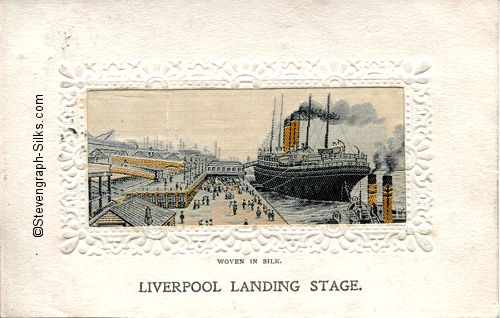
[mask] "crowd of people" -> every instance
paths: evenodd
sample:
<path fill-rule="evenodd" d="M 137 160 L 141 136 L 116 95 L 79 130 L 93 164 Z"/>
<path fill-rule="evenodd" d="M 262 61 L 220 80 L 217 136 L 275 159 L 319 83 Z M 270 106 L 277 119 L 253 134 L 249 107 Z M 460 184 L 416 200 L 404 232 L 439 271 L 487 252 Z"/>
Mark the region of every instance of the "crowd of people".
<path fill-rule="evenodd" d="M 210 204 L 210 199 L 208 195 L 204 196 L 203 197 L 200 204 L 200 200 L 194 200 L 193 203 L 192 209 L 194 210 L 201 209 L 199 208 L 203 205 L 209 206 Z"/>
<path fill-rule="evenodd" d="M 222 182 L 224 183 L 225 199 L 229 201 L 229 208 L 233 215 L 237 214 L 239 209 L 238 200 L 232 200 L 235 198 L 235 194 L 241 194 L 245 193 L 249 194 L 252 198 L 252 200 L 243 199 L 241 202 L 241 209 L 244 211 L 255 211 L 256 218 L 261 218 L 263 212 L 266 215 L 269 221 L 274 221 L 275 213 L 274 209 L 263 202 L 262 198 L 256 194 L 254 189 L 250 187 L 246 183 L 242 183 L 240 179 L 234 178 L 227 178 Z M 248 224 L 248 220 L 246 218 L 244 223 Z"/>
<path fill-rule="evenodd" d="M 199 220 L 198 225 L 201 226 L 212 226 L 213 224 L 213 220 L 211 219 L 207 220 Z"/>
<path fill-rule="evenodd" d="M 275 221 L 275 211 L 249 184 L 238 177 L 222 177 L 208 177 L 206 182 L 202 185 L 200 190 L 205 192 L 201 198 L 193 200 L 192 206 L 192 210 L 197 210 L 202 208 L 202 206 L 208 206 L 216 200 L 215 206 L 220 206 L 221 201 L 216 201 L 219 196 L 223 194 L 223 200 L 227 200 L 227 206 L 231 215 L 235 216 L 239 213 L 243 212 L 248 213 L 250 212 L 255 213 L 256 220 L 267 216 L 268 221 Z M 197 225 L 204 226 L 213 226 L 213 219 L 199 219 Z M 184 222 L 184 215 L 182 211 L 180 215 L 182 225 Z M 245 218 L 244 224 L 247 225 L 249 218 Z"/>

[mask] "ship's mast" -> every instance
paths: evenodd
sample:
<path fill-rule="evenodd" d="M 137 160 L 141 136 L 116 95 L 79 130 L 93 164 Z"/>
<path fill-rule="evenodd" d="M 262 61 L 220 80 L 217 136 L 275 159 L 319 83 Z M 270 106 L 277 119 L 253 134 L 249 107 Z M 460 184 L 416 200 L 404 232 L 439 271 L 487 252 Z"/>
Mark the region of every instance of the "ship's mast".
<path fill-rule="evenodd" d="M 278 149 L 281 149 L 282 146 L 281 141 L 282 143 L 281 132 L 282 120 L 283 102 L 283 92 L 281 95 L 281 106 L 279 122 L 278 142 Z"/>
<path fill-rule="evenodd" d="M 330 104 L 330 93 L 328 93 L 327 102 L 327 106 L 326 123 L 326 130 L 325 137 L 324 148 L 328 148 L 328 142 L 329 126 L 329 122 Z"/>
<path fill-rule="evenodd" d="M 305 149 L 308 149 L 309 133 L 310 128 L 311 110 L 311 103 L 312 95 L 311 93 L 309 97 L 308 112 L 308 119 L 306 132 L 306 136 Z"/>
<path fill-rule="evenodd" d="M 274 152 L 273 151 L 272 146 L 273 142 L 274 124 L 275 117 L 276 103 L 276 97 L 274 97 L 274 105 L 272 119 L 271 135 L 270 138 L 270 153 Z"/>

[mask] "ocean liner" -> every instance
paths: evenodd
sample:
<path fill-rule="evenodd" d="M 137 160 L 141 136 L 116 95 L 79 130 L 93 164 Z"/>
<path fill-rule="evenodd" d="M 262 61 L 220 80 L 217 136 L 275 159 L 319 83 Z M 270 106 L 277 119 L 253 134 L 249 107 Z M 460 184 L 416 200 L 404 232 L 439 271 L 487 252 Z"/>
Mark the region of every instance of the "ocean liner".
<path fill-rule="evenodd" d="M 278 142 L 279 146 L 273 149 L 274 125 L 274 120 L 276 108 L 276 99 L 274 106 L 269 148 L 260 148 L 254 171 L 256 180 L 264 189 L 290 196 L 310 200 L 333 201 L 350 201 L 350 194 L 352 189 L 359 181 L 370 173 L 370 168 L 367 161 L 367 156 L 356 147 L 357 151 L 352 153 L 347 152 L 344 142 L 337 140 L 330 146 L 328 140 L 329 122 L 331 117 L 330 110 L 330 94 L 328 94 L 325 120 L 326 124 L 324 147 L 315 151 L 309 147 L 309 133 L 311 121 L 311 94 L 309 98 L 308 108 L 306 112 L 307 116 L 306 141 L 299 147 L 299 139 L 300 119 L 291 118 L 284 123 L 283 138 L 281 136 L 281 117 L 283 106 L 283 95 L 282 98 Z"/>

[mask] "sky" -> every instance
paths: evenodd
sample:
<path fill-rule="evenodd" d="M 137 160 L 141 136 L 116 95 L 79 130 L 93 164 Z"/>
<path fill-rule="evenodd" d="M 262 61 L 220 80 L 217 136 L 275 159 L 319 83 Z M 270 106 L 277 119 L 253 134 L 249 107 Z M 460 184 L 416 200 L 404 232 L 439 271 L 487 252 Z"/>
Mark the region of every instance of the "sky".
<path fill-rule="evenodd" d="M 326 106 L 327 94 L 331 93 L 331 105 L 341 100 L 347 102 L 351 107 L 356 104 L 371 103 L 378 116 L 385 119 L 381 122 L 366 125 L 362 127 L 343 124 L 330 125 L 329 140 L 342 139 L 348 147 L 355 145 L 371 157 L 375 149 L 375 143 L 382 142 L 391 135 L 396 125 L 404 123 L 404 88 L 369 88 L 258 89 L 202 89 L 180 90 L 92 90 L 87 93 L 87 116 L 88 132 L 93 135 L 98 135 L 111 129 L 115 129 L 114 140 L 124 140 L 133 139 L 142 144 L 145 137 L 149 135 L 150 145 L 156 137 L 165 144 L 171 142 L 173 146 L 177 146 L 181 137 L 187 147 L 191 147 L 196 143 L 199 149 L 206 147 L 213 153 L 215 140 L 221 149 L 221 159 L 233 157 L 245 162 L 248 156 L 252 159 L 256 158 L 258 148 L 269 142 L 269 133 L 271 128 L 274 100 L 276 98 L 274 145 L 277 146 L 277 140 L 281 100 L 283 93 L 283 120 L 299 107 L 300 103 L 307 101 L 310 93 L 313 100 Z M 325 130 L 325 122 L 315 118 L 311 124 L 310 137 L 310 145 L 314 148 L 323 146 Z M 305 139 L 306 121 L 301 122 L 300 137 L 302 143 Z"/>

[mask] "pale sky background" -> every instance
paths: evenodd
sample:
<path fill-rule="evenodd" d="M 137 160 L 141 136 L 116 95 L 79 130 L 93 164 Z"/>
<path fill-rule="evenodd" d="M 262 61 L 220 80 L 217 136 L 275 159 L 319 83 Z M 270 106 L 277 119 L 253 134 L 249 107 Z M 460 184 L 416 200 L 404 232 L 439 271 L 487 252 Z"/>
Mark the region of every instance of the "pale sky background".
<path fill-rule="evenodd" d="M 404 92 L 402 88 L 308 88 L 306 89 L 213 89 L 179 90 L 109 90 L 89 91 L 87 103 L 88 109 L 88 130 L 90 134 L 97 135 L 114 128 L 114 138 L 118 140 L 133 139 L 142 144 L 144 137 L 149 136 L 150 144 L 155 137 L 176 147 L 181 137 L 188 148 L 196 143 L 201 150 L 205 146 L 213 153 L 215 140 L 221 148 L 221 159 L 228 159 L 231 155 L 245 162 L 248 155 L 255 160 L 257 151 L 270 133 L 274 99 L 276 96 L 275 147 L 277 143 L 279 113 L 282 93 L 284 94 L 283 113 L 283 120 L 299 107 L 300 103 L 306 101 L 310 93 L 315 100 L 326 106 L 327 93 L 331 93 L 332 106 L 337 100 L 343 99 L 351 105 L 368 102 L 372 103 L 379 117 L 385 117 L 385 123 L 377 125 L 371 124 L 363 128 L 344 125 L 330 125 L 329 141 L 342 139 L 348 146 L 355 145 L 371 157 L 375 149 L 374 144 L 391 136 L 394 128 L 397 124 L 404 124 Z M 312 147 L 323 146 L 325 123 L 317 119 L 312 122 L 310 134 Z M 300 129 L 300 142 L 305 141 L 306 121 L 302 121 Z"/>

